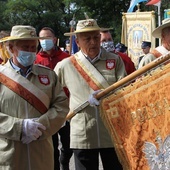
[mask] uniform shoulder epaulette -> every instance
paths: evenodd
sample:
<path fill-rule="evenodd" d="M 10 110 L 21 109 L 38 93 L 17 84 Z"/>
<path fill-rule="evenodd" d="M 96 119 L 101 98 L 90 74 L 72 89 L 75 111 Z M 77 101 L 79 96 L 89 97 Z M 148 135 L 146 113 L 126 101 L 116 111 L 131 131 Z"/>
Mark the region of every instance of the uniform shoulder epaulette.
<path fill-rule="evenodd" d="M 52 69 L 46 66 L 39 64 L 34 64 L 37 65 L 39 67 L 44 68 L 49 70 L 53 70 Z"/>

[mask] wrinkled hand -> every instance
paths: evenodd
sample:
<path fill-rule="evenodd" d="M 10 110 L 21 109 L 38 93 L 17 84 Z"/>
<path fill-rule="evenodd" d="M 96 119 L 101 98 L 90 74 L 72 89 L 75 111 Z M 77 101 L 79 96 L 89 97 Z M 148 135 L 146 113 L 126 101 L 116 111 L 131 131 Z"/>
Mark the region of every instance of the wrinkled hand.
<path fill-rule="evenodd" d="M 102 90 L 98 90 L 96 91 L 95 91 L 91 94 L 90 95 L 88 101 L 90 104 L 90 105 L 94 106 L 95 105 L 99 105 L 100 104 L 99 100 L 98 100 L 94 97 Z"/>
<path fill-rule="evenodd" d="M 30 119 L 25 119 L 23 120 L 22 133 L 22 138 L 21 140 L 22 142 L 27 144 L 33 141 L 33 140 L 37 140 L 37 138 L 38 138 L 42 135 L 42 131 L 41 133 L 40 129 L 45 130 L 46 130 L 46 127 L 40 123 L 35 121 L 36 120 Z"/>

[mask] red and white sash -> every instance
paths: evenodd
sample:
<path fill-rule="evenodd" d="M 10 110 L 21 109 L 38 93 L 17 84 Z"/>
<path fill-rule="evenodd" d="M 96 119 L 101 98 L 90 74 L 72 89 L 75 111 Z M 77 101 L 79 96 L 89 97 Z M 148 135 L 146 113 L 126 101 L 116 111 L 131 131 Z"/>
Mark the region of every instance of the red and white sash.
<path fill-rule="evenodd" d="M 71 61 L 72 62 L 74 66 L 77 70 L 82 76 L 89 85 L 94 91 L 101 89 L 105 89 L 105 88 L 109 87 L 109 85 L 107 81 L 105 79 L 95 67 L 89 62 L 81 52 L 76 53 L 74 56 L 72 56 L 70 57 Z"/>
<path fill-rule="evenodd" d="M 42 114 L 43 114 L 48 111 L 49 105 L 50 104 L 49 97 L 43 91 L 38 88 L 28 80 L 13 70 L 7 67 L 0 65 L 0 82 L 16 93 L 24 99 L 40 112 Z"/>

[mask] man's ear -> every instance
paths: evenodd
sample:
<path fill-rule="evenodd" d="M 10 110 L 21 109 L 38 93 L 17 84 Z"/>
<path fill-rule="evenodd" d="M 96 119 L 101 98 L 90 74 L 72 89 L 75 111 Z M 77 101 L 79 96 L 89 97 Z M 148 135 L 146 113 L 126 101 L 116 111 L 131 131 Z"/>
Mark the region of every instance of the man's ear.
<path fill-rule="evenodd" d="M 75 41 L 78 47 L 81 47 L 79 45 L 79 41 L 77 37 L 75 40 Z"/>
<path fill-rule="evenodd" d="M 54 44 L 58 46 L 59 46 L 59 39 L 56 37 L 54 37 L 53 40 Z"/>
<path fill-rule="evenodd" d="M 12 54 L 14 52 L 13 47 L 14 47 L 13 44 L 9 43 L 9 49 Z"/>

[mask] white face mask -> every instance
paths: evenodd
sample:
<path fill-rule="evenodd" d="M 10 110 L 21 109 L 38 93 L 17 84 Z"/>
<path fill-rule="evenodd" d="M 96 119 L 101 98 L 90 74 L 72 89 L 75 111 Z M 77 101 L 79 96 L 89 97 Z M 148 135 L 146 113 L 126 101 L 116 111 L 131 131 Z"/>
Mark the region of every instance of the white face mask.
<path fill-rule="evenodd" d="M 51 50 L 54 46 L 53 40 L 51 39 L 43 39 L 45 40 L 41 40 L 40 43 L 40 44 L 44 51 L 46 51 Z"/>
<path fill-rule="evenodd" d="M 29 66 L 33 64 L 36 58 L 36 53 L 34 52 L 30 52 L 18 50 L 18 53 L 17 60 L 21 65 L 25 67 Z"/>
<path fill-rule="evenodd" d="M 113 52 L 115 48 L 114 45 L 113 41 L 108 41 L 106 42 L 102 42 L 101 45 L 104 49 L 105 47 L 105 50 L 109 52 Z"/>

